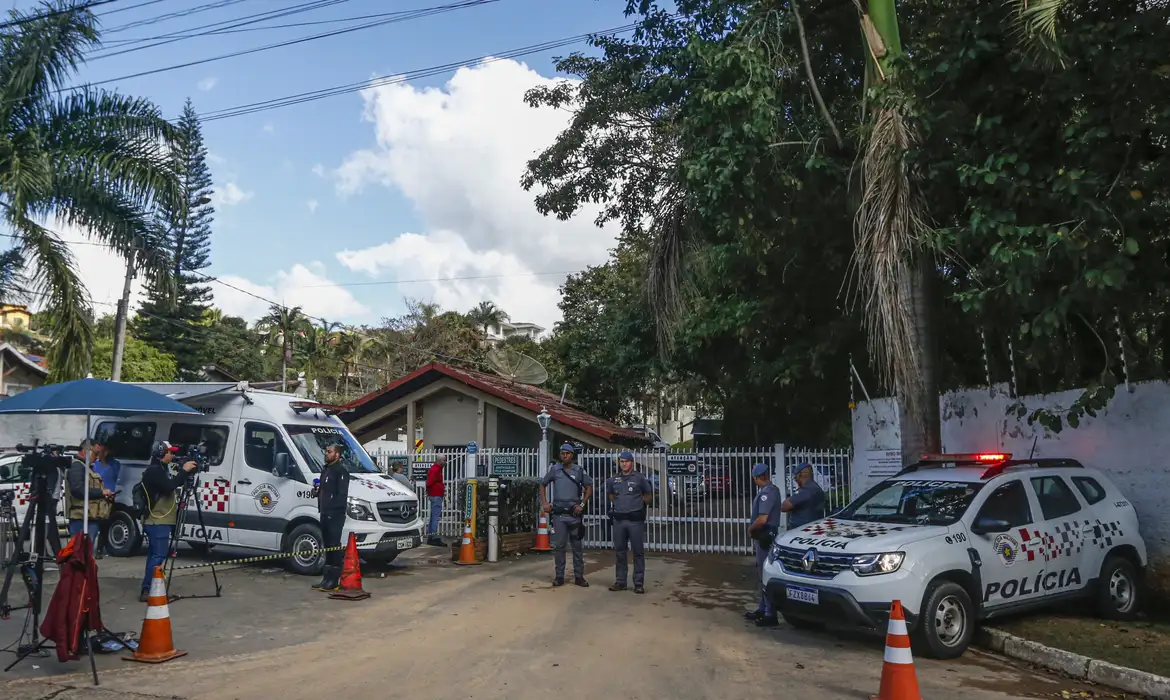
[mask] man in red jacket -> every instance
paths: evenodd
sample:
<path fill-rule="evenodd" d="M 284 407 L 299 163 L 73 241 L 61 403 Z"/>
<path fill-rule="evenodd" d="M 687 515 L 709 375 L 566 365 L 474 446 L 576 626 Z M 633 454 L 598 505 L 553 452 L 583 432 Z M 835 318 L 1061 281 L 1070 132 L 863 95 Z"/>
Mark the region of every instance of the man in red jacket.
<path fill-rule="evenodd" d="M 427 472 L 426 486 L 430 512 L 429 519 L 428 544 L 435 546 L 445 546 L 438 533 L 440 519 L 442 512 L 445 494 L 445 485 L 443 471 L 446 460 L 445 456 L 438 456 Z"/>

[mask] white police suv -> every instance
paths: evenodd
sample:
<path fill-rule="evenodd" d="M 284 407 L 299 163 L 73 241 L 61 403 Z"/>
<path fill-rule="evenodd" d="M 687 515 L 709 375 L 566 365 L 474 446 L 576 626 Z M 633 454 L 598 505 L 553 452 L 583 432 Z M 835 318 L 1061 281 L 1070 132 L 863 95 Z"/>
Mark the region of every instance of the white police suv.
<path fill-rule="evenodd" d="M 978 621 L 1071 599 L 1089 599 L 1099 614 L 1112 619 L 1132 619 L 1139 610 L 1142 576 L 1148 559 L 1134 507 L 1103 474 L 1069 459 L 1013 459 L 1011 454 L 968 454 L 960 455 L 924 455 L 922 461 L 875 486 L 833 516 L 789 531 L 776 538 L 765 566 L 764 584 L 778 611 L 794 626 L 847 625 L 885 630 L 891 601 L 898 598 L 903 605 L 915 644 L 927 657 L 954 658 L 966 651 Z"/>

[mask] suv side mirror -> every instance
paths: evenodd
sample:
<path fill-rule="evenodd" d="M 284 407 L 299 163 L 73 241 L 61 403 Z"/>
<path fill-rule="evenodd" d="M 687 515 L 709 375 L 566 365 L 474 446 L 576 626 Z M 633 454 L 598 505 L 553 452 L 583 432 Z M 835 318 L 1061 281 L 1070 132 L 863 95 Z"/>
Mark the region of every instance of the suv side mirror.
<path fill-rule="evenodd" d="M 280 452 L 274 458 L 273 474 L 281 478 L 292 478 L 292 467 L 290 463 L 290 457 L 288 453 Z"/>
<path fill-rule="evenodd" d="M 1006 532 L 1012 527 L 1008 521 L 1000 519 L 985 517 L 978 517 L 972 525 L 970 529 L 973 534 L 984 535 Z"/>

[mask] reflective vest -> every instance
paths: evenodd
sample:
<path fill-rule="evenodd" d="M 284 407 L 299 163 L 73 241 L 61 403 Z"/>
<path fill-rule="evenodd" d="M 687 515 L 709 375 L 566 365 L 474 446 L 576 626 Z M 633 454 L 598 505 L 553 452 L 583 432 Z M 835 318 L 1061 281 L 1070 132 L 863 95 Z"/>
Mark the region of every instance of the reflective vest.
<path fill-rule="evenodd" d="M 143 520 L 143 525 L 175 525 L 177 521 L 176 492 L 173 491 L 156 499 L 152 498 L 152 494 L 147 489 L 147 508 Z M 158 468 L 153 466 L 149 468 Z"/>
<path fill-rule="evenodd" d="M 104 520 L 109 518 L 112 506 L 110 502 L 104 498 L 100 497 L 96 499 L 90 497 L 88 513 L 89 520 L 94 521 Z M 64 492 L 66 513 L 69 520 L 83 520 L 84 499 L 75 499 L 67 483 Z M 103 486 L 102 477 L 90 467 L 86 468 L 88 480 L 86 488 L 101 490 Z M 75 461 L 74 465 L 80 463 Z"/>

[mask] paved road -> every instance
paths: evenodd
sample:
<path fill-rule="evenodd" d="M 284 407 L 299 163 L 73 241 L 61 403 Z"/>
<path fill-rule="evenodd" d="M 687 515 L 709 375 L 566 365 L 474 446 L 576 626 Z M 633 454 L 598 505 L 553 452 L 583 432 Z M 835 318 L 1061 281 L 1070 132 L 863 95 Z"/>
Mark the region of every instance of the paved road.
<path fill-rule="evenodd" d="M 606 591 L 612 572 L 607 555 L 589 555 L 590 589 L 550 587 L 551 561 L 535 555 L 492 565 L 459 568 L 444 561 L 440 550 L 424 549 L 383 570 L 366 569 L 365 586 L 374 596 L 363 602 L 332 601 L 308 589 L 310 581 L 270 568 L 244 568 L 222 573 L 223 598 L 182 600 L 171 604 L 176 643 L 190 655 L 155 668 L 132 665 L 110 656 L 100 657 L 101 689 L 88 686 L 87 665 L 41 658 L 17 667 L 8 682 L 0 676 L 0 696 L 10 700 L 102 700 L 133 695 L 216 700 L 379 699 L 407 696 L 434 700 L 507 697 L 512 700 L 666 697 L 688 700 L 786 694 L 806 700 L 857 700 L 877 690 L 882 662 L 882 639 L 849 639 L 782 628 L 762 631 L 743 623 L 740 613 L 751 601 L 750 560 L 732 556 L 651 557 L 647 596 Z M 1055 696 L 1085 688 L 1010 665 L 1007 661 L 974 653 L 956 662 L 917 661 L 924 698 L 962 697 L 966 700 L 997 700 Z M 143 606 L 134 601 L 141 559 L 103 561 L 103 613 L 111 629 L 139 629 Z M 210 592 L 210 576 L 199 574 L 175 578 L 173 593 Z M 0 647 L 12 642 L 19 621 L 0 622 Z"/>

